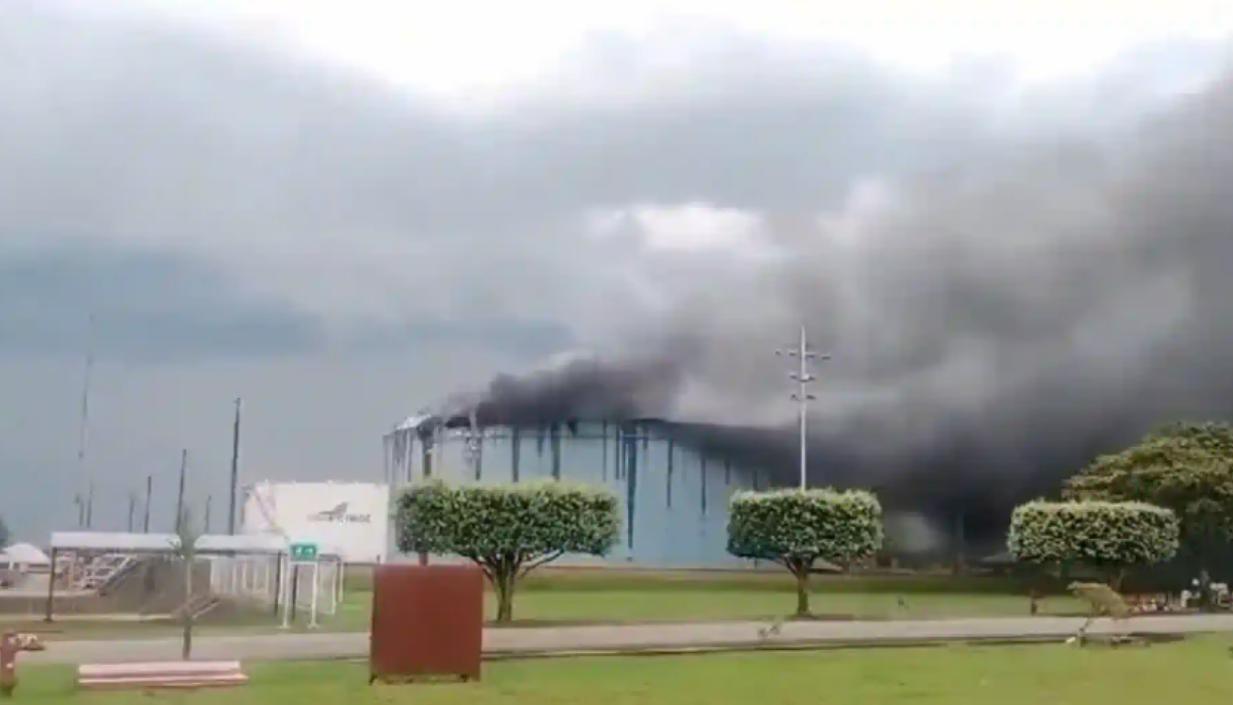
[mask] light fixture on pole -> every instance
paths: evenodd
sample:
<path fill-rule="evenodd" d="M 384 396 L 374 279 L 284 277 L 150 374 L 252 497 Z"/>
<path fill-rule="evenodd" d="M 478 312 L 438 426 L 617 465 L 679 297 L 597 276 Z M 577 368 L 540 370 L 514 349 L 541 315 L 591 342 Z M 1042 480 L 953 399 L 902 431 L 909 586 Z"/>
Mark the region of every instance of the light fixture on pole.
<path fill-rule="evenodd" d="M 807 417 L 809 401 L 816 399 L 814 395 L 808 393 L 806 385 L 816 379 L 809 371 L 809 361 L 814 359 L 825 360 L 830 359 L 830 355 L 818 353 L 808 348 L 806 329 L 803 324 L 800 329 L 800 335 L 798 347 L 775 351 L 777 355 L 797 358 L 798 364 L 797 370 L 790 372 L 789 377 L 797 383 L 797 391 L 790 397 L 799 404 L 799 435 L 800 489 L 804 490 L 807 486 Z"/>

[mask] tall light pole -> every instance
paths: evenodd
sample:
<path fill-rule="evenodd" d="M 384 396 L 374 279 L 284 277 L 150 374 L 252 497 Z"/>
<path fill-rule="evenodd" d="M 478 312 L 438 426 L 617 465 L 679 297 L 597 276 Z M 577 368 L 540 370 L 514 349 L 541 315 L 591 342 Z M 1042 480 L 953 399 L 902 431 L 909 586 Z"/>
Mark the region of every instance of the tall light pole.
<path fill-rule="evenodd" d="M 126 531 L 130 533 L 134 533 L 134 519 L 136 506 L 138 499 L 137 493 L 130 491 L 128 495 L 128 513 L 126 527 Z"/>
<path fill-rule="evenodd" d="M 816 379 L 809 371 L 809 361 L 815 359 L 829 359 L 829 355 L 818 353 L 808 348 L 806 328 L 803 324 L 800 329 L 800 334 L 798 347 L 775 351 L 777 355 L 797 358 L 798 365 L 796 370 L 789 373 L 789 377 L 797 383 L 797 391 L 790 396 L 799 404 L 799 432 L 800 490 L 807 489 L 807 421 L 808 403 L 817 397 L 808 393 L 806 385 Z"/>
<path fill-rule="evenodd" d="M 183 516 L 183 504 L 187 466 L 187 449 L 183 449 L 182 452 L 179 476 L 179 481 L 176 507 L 175 530 L 178 534 L 182 528 Z"/>
<path fill-rule="evenodd" d="M 152 475 L 147 475 L 146 490 L 143 524 L 143 533 L 149 533 L 150 525 L 151 500 L 152 496 Z"/>
<path fill-rule="evenodd" d="M 88 529 L 92 527 L 92 514 L 94 495 L 94 483 L 93 472 L 87 469 L 86 456 L 88 437 L 89 411 L 89 397 L 92 371 L 94 364 L 94 316 L 91 312 L 88 321 L 87 350 L 85 359 L 82 392 L 80 402 L 80 416 L 77 457 L 80 480 L 85 484 L 86 494 L 79 524 Z"/>
<path fill-rule="evenodd" d="M 235 408 L 235 413 L 233 429 L 233 446 L 232 451 L 228 506 L 228 534 L 234 535 L 236 531 L 236 507 L 240 442 L 240 431 L 242 399 L 238 397 L 234 400 Z"/>

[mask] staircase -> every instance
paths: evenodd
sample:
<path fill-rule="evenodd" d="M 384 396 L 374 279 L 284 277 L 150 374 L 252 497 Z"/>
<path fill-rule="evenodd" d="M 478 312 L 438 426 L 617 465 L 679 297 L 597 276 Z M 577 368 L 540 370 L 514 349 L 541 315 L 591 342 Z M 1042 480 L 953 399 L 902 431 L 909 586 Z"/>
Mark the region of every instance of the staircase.
<path fill-rule="evenodd" d="M 137 561 L 132 556 L 121 554 L 105 554 L 96 557 L 87 563 L 81 575 L 76 578 L 72 587 L 81 590 L 101 590 L 110 585 L 121 576 L 135 565 Z"/>

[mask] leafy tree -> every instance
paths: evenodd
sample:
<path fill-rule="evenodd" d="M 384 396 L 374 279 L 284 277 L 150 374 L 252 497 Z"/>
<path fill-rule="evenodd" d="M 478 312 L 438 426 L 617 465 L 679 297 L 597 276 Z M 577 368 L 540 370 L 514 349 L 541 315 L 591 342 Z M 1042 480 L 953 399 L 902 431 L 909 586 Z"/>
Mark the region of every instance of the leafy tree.
<path fill-rule="evenodd" d="M 7 546 L 10 536 L 9 530 L 2 517 L 0 517 L 0 550 Z"/>
<path fill-rule="evenodd" d="M 797 579 L 797 616 L 809 615 L 808 577 L 818 559 L 845 567 L 876 552 L 884 540 L 880 504 L 873 494 L 863 491 L 837 491 L 830 489 L 739 492 L 731 499 L 728 530 L 728 552 L 740 557 L 775 561 L 787 568 Z"/>
<path fill-rule="evenodd" d="M 1208 568 L 1214 551 L 1233 537 L 1233 429 L 1225 423 L 1173 424 L 1150 434 L 1139 443 L 1118 453 L 1101 456 L 1065 483 L 1064 494 L 1067 498 L 1121 501 L 1141 501 L 1172 509 L 1180 520 L 1183 543 L 1198 560 L 1202 568 Z"/>
<path fill-rule="evenodd" d="M 604 555 L 618 540 L 621 523 L 617 496 L 604 489 L 558 483 L 526 483 L 504 486 L 465 486 L 453 488 L 436 481 L 410 487 L 398 498 L 396 531 L 400 551 L 460 555 L 474 562 L 483 572 L 498 596 L 497 622 L 511 621 L 516 582 L 535 568 L 569 553 Z"/>
<path fill-rule="evenodd" d="M 1178 520 L 1171 510 L 1143 503 L 1090 501 L 1050 502 L 1037 500 L 1017 507 L 1012 514 L 1008 542 L 1009 551 L 1019 560 L 1037 563 L 1065 565 L 1080 562 L 1104 569 L 1111 588 L 1119 589 L 1125 570 L 1130 566 L 1152 564 L 1168 560 L 1177 550 L 1179 539 Z"/>
<path fill-rule="evenodd" d="M 191 656 L 192 642 L 192 632 L 194 624 L 193 605 L 193 572 L 197 554 L 197 542 L 203 533 L 193 526 L 189 510 L 185 508 L 176 527 L 176 537 L 172 542 L 173 553 L 184 563 L 185 599 L 182 611 L 183 630 L 182 635 L 182 660 L 189 660 Z"/>

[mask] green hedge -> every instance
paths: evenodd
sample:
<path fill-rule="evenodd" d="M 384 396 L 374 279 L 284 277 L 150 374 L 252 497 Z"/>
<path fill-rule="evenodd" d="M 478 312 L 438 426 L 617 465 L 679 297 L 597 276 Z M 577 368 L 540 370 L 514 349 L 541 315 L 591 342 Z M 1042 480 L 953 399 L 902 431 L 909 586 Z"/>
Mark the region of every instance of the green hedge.
<path fill-rule="evenodd" d="M 621 523 L 617 496 L 607 489 L 554 482 L 537 482 L 498 486 L 472 485 L 453 487 L 435 481 L 410 487 L 398 497 L 396 519 L 397 546 L 404 552 L 461 555 L 480 566 L 498 594 L 498 621 L 508 621 L 512 612 L 512 597 L 516 581 L 531 570 L 566 553 L 605 554 L 618 541 Z"/>
<path fill-rule="evenodd" d="M 881 547 L 883 538 L 880 504 L 874 495 L 866 491 L 852 490 L 841 492 L 829 489 L 785 490 L 759 493 L 741 492 L 734 494 L 730 504 L 728 551 L 739 557 L 778 560 L 788 557 L 819 558 L 843 566 L 870 556 Z"/>
<path fill-rule="evenodd" d="M 839 492 L 829 489 L 785 490 L 760 493 L 742 492 L 735 494 L 730 502 L 727 551 L 740 557 L 772 560 L 781 564 L 795 576 L 797 583 L 797 616 L 809 614 L 808 578 L 815 562 L 820 559 L 845 567 L 876 552 L 882 546 L 883 534 L 880 505 L 873 494 L 862 491 Z"/>
<path fill-rule="evenodd" d="M 1168 560 L 1176 553 L 1179 542 L 1179 522 L 1171 510 L 1144 503 L 1132 502 L 1079 501 L 1061 502 L 1033 501 L 1016 508 L 1012 514 L 1008 542 L 1009 551 L 1019 560 L 1040 563 L 1057 563 L 1080 562 L 1107 568 L 1123 568 L 1134 565 L 1152 564 Z"/>

